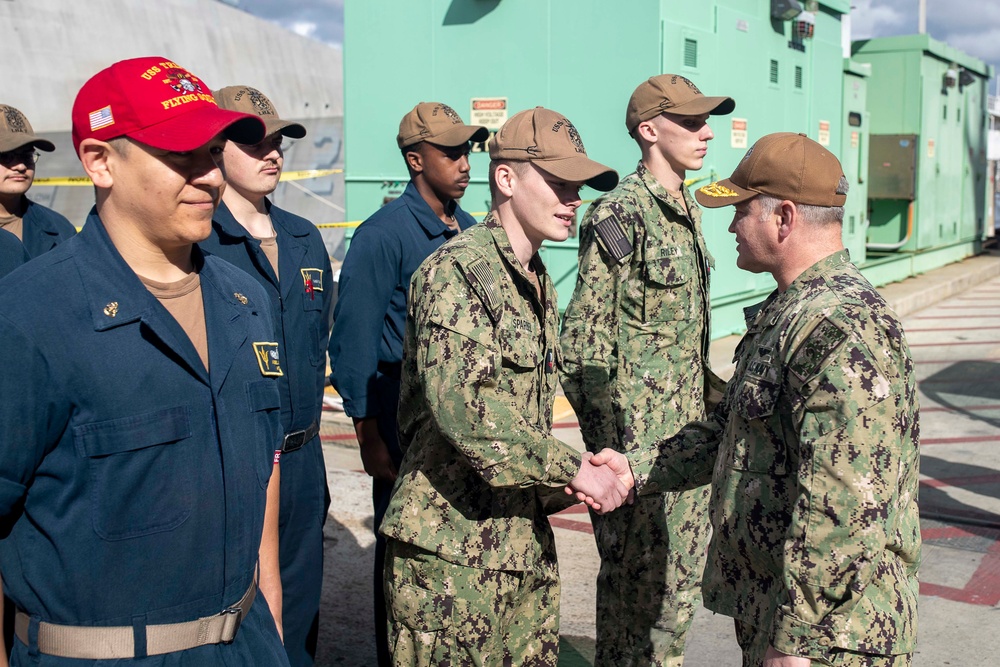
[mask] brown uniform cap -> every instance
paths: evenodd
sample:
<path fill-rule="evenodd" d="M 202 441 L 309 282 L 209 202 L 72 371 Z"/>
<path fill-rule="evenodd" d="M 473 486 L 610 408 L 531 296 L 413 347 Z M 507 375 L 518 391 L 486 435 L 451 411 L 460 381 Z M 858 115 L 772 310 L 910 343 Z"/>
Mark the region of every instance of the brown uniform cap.
<path fill-rule="evenodd" d="M 295 139 L 303 138 L 306 134 L 306 130 L 304 126 L 293 121 L 281 120 L 271 101 L 257 89 L 247 86 L 240 85 L 226 87 L 212 93 L 219 107 L 226 110 L 259 116 L 266 126 L 266 137 L 278 132 L 284 136 Z"/>
<path fill-rule="evenodd" d="M 31 145 L 35 148 L 48 152 L 54 151 L 55 147 L 51 141 L 37 137 L 25 115 L 14 107 L 0 104 L 0 152 L 7 152 L 15 150 L 27 145 Z"/>
<path fill-rule="evenodd" d="M 723 115 L 731 113 L 735 108 L 735 101 L 729 97 L 705 97 L 694 83 L 682 76 L 674 74 L 662 74 L 650 78 L 637 87 L 630 98 L 627 108 L 625 122 L 627 130 L 631 134 L 641 122 L 648 120 L 666 112 L 678 115 Z"/>
<path fill-rule="evenodd" d="M 697 201 L 706 208 L 716 208 L 738 204 L 760 194 L 767 195 L 799 204 L 827 207 L 844 206 L 847 194 L 837 192 L 843 173 L 839 160 L 821 145 L 802 134 L 783 132 L 764 136 L 749 149 L 730 178 L 700 188 L 695 194 Z"/>
<path fill-rule="evenodd" d="M 584 182 L 596 190 L 609 191 L 617 185 L 619 178 L 616 171 L 588 158 L 579 133 L 573 124 L 561 114 L 539 106 L 516 114 L 505 123 L 490 143 L 490 159 L 531 162 L 550 175 L 571 182 Z"/>
<path fill-rule="evenodd" d="M 489 136 L 489 131 L 485 126 L 466 126 L 456 111 L 446 104 L 434 102 L 421 102 L 403 117 L 400 123 L 397 138 L 397 144 L 400 149 L 425 141 L 441 146 L 448 147 L 459 146 L 470 141 L 485 141 Z"/>

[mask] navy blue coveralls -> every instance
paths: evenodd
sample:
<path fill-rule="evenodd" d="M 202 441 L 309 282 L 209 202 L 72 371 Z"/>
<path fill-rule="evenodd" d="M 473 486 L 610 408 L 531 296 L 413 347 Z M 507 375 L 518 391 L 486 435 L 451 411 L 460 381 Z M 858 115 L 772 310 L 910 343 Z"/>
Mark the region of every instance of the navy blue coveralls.
<path fill-rule="evenodd" d="M 331 264 L 321 234 L 311 222 L 265 202 L 277 235 L 279 278 L 275 274 L 260 245 L 235 218 L 223 202 L 214 214 L 212 236 L 199 244 L 203 250 L 227 260 L 256 278 L 270 298 L 272 316 L 277 325 L 277 338 L 284 375 L 277 380 L 281 396 L 281 421 L 285 434 L 303 430 L 320 421 L 326 371 L 326 351 L 330 330 L 333 287 Z M 292 667 L 312 666 L 315 655 L 323 573 L 323 526 L 329 505 L 326 471 L 320 439 L 317 434 L 299 448 L 281 455 L 281 496 L 279 520 L 279 550 L 283 596 L 282 614 L 285 646 Z"/>
<path fill-rule="evenodd" d="M 330 345 L 331 382 L 343 399 L 346 414 L 355 419 L 376 417 L 379 432 L 398 470 L 402 457 L 397 436 L 397 415 L 408 290 L 411 276 L 426 257 L 457 233 L 439 219 L 411 181 L 400 197 L 381 208 L 360 225 L 353 236 L 341 270 Z M 380 666 L 389 664 L 383 582 L 385 540 L 379 533 L 379 526 L 388 506 L 393 482 L 373 480 L 374 527 L 376 543 L 374 571 L 376 644 Z M 473 217 L 452 202 L 453 214 L 462 231 L 476 223 Z"/>
<path fill-rule="evenodd" d="M 15 639 L 11 664 L 71 667 L 89 662 L 37 654 L 37 621 L 76 626 L 134 626 L 137 656 L 145 655 L 145 626 L 188 621 L 218 613 L 241 599 L 254 577 L 262 533 L 267 488 L 280 431 L 278 382 L 264 372 L 255 352 L 258 343 L 275 342 L 267 295 L 251 277 L 222 260 L 193 252 L 203 291 L 210 368 L 207 372 L 188 336 L 122 259 L 94 211 L 82 233 L 0 280 L 0 336 L 5 348 L 5 366 L 0 381 L 0 531 L 0 565 L 5 589 L 17 606 L 31 616 L 29 646 Z M 214 644 L 158 656 L 119 661 L 114 664 L 165 667 L 222 665 L 234 667 L 288 665 L 266 601 L 258 593 L 232 644 Z"/>
<path fill-rule="evenodd" d="M 0 277 L 3 277 L 22 264 L 28 261 L 29 257 L 22 243 L 15 235 L 4 230 L 0 229 Z"/>
<path fill-rule="evenodd" d="M 76 229 L 67 218 L 53 210 L 32 201 L 25 196 L 23 200 L 26 207 L 22 220 L 22 242 L 29 256 L 33 258 L 47 252 L 76 234 Z"/>

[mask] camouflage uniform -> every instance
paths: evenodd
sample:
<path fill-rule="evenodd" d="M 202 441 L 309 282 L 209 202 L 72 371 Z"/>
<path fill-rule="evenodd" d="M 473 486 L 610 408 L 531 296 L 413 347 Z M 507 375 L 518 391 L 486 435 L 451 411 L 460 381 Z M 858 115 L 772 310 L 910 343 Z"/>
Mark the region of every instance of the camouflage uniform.
<path fill-rule="evenodd" d="M 679 436 L 646 453 L 629 455 L 641 492 L 713 481 L 712 538 L 704 581 L 705 607 L 736 618 L 746 665 L 759 665 L 768 644 L 783 652 L 809 657 L 823 665 L 906 665 L 915 646 L 920 538 L 917 503 L 919 427 L 914 367 L 898 319 L 841 250 L 801 273 L 784 293 L 773 293 L 756 312 L 748 308 L 748 332 L 736 352 L 737 367 L 722 403 L 709 421 L 687 427 Z"/>
<path fill-rule="evenodd" d="M 387 600 L 390 610 L 390 645 L 396 665 L 480 664 L 553 665 L 557 664 L 559 591 L 553 536 L 545 512 L 572 502 L 563 490 L 580 469 L 581 455 L 550 435 L 558 356 L 556 293 L 537 255 L 532 259 L 544 298 L 540 303 L 532 282 L 515 257 L 506 234 L 493 215 L 432 253 L 413 276 L 407 317 L 399 421 L 404 458 L 381 531 L 389 540 L 386 566 Z"/>
<path fill-rule="evenodd" d="M 706 418 L 704 383 L 708 377 L 722 385 L 707 367 L 709 336 L 708 281 L 712 259 L 705 246 L 700 224 L 701 211 L 685 187 L 683 194 L 690 216 L 640 162 L 635 173 L 623 179 L 615 190 L 599 199 L 585 215 L 580 245 L 580 267 L 575 291 L 565 314 L 561 340 L 563 350 L 562 385 L 577 414 L 587 448 L 594 453 L 608 446 L 622 452 L 642 449 L 677 432 L 684 424 Z M 602 563 L 598 578 L 596 666 L 680 665 L 683 661 L 685 635 L 700 600 L 700 584 L 709 537 L 708 518 L 709 486 L 686 491 L 649 495 L 604 517 L 591 513 Z"/>

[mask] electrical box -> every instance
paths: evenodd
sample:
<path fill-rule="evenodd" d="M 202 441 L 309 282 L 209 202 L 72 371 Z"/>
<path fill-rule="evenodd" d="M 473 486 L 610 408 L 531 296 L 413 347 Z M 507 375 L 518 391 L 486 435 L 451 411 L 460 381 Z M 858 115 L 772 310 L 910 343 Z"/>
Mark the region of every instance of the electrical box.
<path fill-rule="evenodd" d="M 731 96 L 737 101 L 734 114 L 709 118 L 714 135 L 701 171 L 687 173 L 692 189 L 729 176 L 747 150 L 760 136 L 777 131 L 802 132 L 839 154 L 845 142 L 844 71 L 841 17 L 850 11 L 849 0 L 825 0 L 816 6 L 813 29 L 807 34 L 771 17 L 771 4 L 752 0 L 708 0 L 686 4 L 663 0 L 632 0 L 627 7 L 604 0 L 387 0 L 368 2 L 345 2 L 345 176 L 347 221 L 360 221 L 403 190 L 408 175 L 394 140 L 400 118 L 419 101 L 441 101 L 453 107 L 466 123 L 485 124 L 493 130 L 517 112 L 540 104 L 564 114 L 577 126 L 590 157 L 617 169 L 622 177 L 635 170 L 640 151 L 623 124 L 627 102 L 635 87 L 650 76 L 671 71 L 691 79 L 704 94 Z M 716 263 L 712 273 L 713 337 L 744 330 L 743 307 L 760 301 L 775 285 L 769 274 L 751 274 L 736 268 L 735 240 L 727 230 L 734 211 L 728 208 L 703 211 L 703 231 Z M 574 237 L 564 243 L 546 243 L 540 253 L 555 281 L 561 309 L 572 295 L 576 277 L 578 243 Z M 489 208 L 488 153 L 480 149 L 470 155 L 472 181 L 460 205 L 480 219 Z M 855 235 L 862 228 L 861 212 L 856 214 Z M 585 201 L 601 194 L 584 188 Z"/>
<path fill-rule="evenodd" d="M 916 177 L 918 136 L 911 134 L 903 135 L 875 135 L 870 138 L 870 155 L 868 172 L 870 180 L 868 194 L 869 199 L 894 199 L 912 201 L 916 198 Z"/>
<path fill-rule="evenodd" d="M 869 193 L 871 216 L 868 249 L 877 251 L 923 253 L 966 243 L 972 253 L 975 245 L 985 237 L 987 84 L 992 70 L 981 61 L 924 34 L 859 41 L 852 45 L 852 59 L 870 64 L 869 103 L 872 131 L 870 167 L 871 187 Z"/>

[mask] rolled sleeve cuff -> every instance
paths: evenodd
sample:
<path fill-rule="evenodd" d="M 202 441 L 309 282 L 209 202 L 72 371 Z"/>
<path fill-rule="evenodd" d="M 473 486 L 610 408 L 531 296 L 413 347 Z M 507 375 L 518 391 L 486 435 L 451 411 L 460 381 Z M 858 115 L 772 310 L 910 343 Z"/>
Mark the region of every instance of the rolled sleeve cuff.
<path fill-rule="evenodd" d="M 787 607 L 782 607 L 778 611 L 774 621 L 771 644 L 777 650 L 787 654 L 814 659 L 827 658 L 830 654 L 831 648 L 835 646 L 834 630 L 826 625 L 813 625 L 799 619 L 791 614 Z"/>
<path fill-rule="evenodd" d="M 380 412 L 375 401 L 370 401 L 366 395 L 359 398 L 349 399 L 341 396 L 345 413 L 350 417 L 354 419 L 358 419 L 373 418 L 378 416 Z"/>

